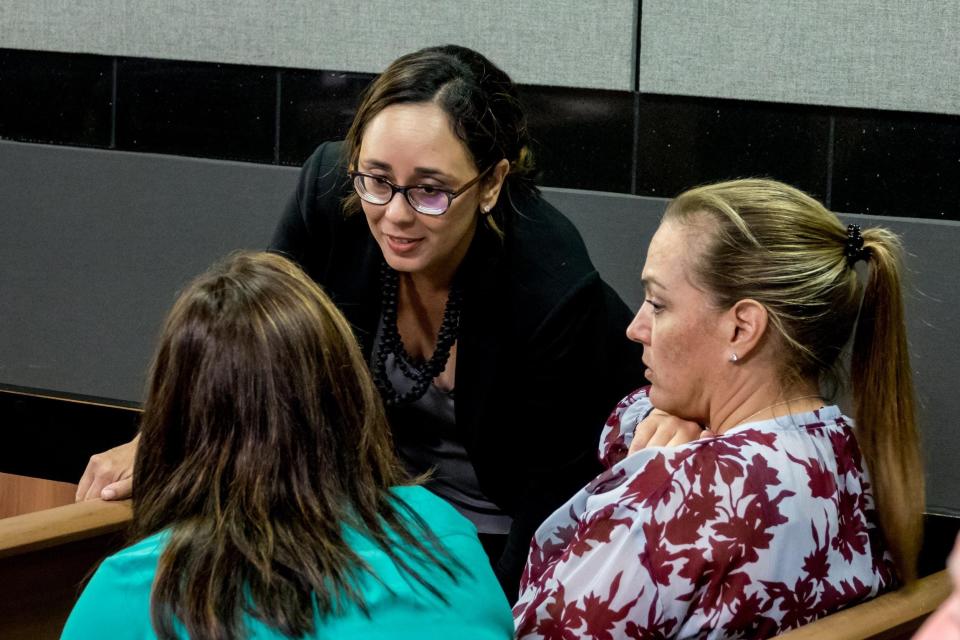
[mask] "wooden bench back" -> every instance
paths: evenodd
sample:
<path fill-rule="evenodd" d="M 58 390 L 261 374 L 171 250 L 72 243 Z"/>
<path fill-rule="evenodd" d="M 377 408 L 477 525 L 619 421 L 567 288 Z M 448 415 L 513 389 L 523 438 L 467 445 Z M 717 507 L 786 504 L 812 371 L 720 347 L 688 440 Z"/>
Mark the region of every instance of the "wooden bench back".
<path fill-rule="evenodd" d="M 0 638 L 7 640 L 41 640 L 58 638 L 68 615 L 87 578 L 102 559 L 122 546 L 124 531 L 132 516 L 129 501 L 109 503 L 96 500 L 0 519 Z"/>

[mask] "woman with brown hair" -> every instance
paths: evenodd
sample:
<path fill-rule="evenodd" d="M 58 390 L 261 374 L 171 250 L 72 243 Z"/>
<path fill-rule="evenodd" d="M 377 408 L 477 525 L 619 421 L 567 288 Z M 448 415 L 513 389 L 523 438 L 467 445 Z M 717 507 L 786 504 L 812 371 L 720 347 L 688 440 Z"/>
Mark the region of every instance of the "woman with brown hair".
<path fill-rule="evenodd" d="M 133 545 L 104 560 L 88 585 L 66 624 L 63 638 L 280 638 L 284 637 L 386 638 L 510 638 L 512 631 L 508 608 L 471 524 L 451 507 L 410 479 L 395 454 L 382 404 L 347 322 L 318 286 L 286 258 L 266 253 L 237 255 L 195 280 L 181 295 L 166 320 L 150 373 L 135 470 Z"/>
<path fill-rule="evenodd" d="M 921 533 L 924 487 L 901 293 L 900 240 L 889 231 L 846 226 L 814 199 L 789 186 L 771 180 L 742 180 L 699 187 L 672 201 L 649 247 L 642 276 L 647 298 L 626 334 L 643 346 L 648 386 L 626 397 L 608 421 L 600 451 L 609 469 L 554 513 L 537 531 L 514 614 L 518 638 L 591 637 L 763 638 L 805 623 L 914 578 Z M 635 426 L 653 407 L 707 427 L 711 436 L 671 449 L 648 449 L 625 456 Z M 855 422 L 823 399 L 852 335 L 851 379 Z"/>
<path fill-rule="evenodd" d="M 573 224 L 541 197 L 533 183 L 534 166 L 525 116 L 511 78 L 481 54 L 456 45 L 420 49 L 393 62 L 366 90 L 345 142 L 324 142 L 305 163 L 298 186 L 276 230 L 271 249 L 293 259 L 326 290 L 353 327 L 385 404 L 400 457 L 414 474 L 433 470 L 428 486 L 474 522 L 508 597 L 514 598 L 532 534 L 543 519 L 599 470 L 594 448 L 605 415 L 619 397 L 643 383 L 640 348 L 622 335 L 632 314 L 599 276 Z M 132 447 L 94 457 L 80 484 L 78 498 L 128 494 L 129 483 L 110 484 L 130 474 Z"/>

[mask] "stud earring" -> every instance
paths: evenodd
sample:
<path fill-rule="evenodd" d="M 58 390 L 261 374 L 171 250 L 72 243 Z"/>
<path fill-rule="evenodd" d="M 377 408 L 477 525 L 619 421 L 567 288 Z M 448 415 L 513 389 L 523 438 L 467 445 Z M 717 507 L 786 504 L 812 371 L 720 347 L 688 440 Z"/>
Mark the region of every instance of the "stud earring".
<path fill-rule="evenodd" d="M 485 215 L 489 214 L 490 208 L 486 206 L 480 208 L 483 215 Z"/>
<path fill-rule="evenodd" d="M 732 363 L 736 363 L 739 359 L 737 354 L 733 353 L 728 360 Z"/>

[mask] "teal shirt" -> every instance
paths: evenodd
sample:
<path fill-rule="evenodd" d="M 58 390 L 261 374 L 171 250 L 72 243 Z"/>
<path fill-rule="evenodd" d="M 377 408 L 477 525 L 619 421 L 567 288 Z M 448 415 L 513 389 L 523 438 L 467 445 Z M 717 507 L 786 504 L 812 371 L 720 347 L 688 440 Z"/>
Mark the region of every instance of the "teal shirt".
<path fill-rule="evenodd" d="M 352 537 L 351 544 L 384 584 L 367 575 L 363 580 L 362 589 L 370 614 L 369 619 L 353 604 L 344 615 L 318 620 L 313 638 L 358 639 L 435 639 L 477 640 L 513 638 L 513 623 L 510 608 L 499 586 L 472 524 L 445 502 L 422 487 L 397 487 L 393 492 L 422 517 L 440 541 L 470 572 L 456 571 L 457 581 L 452 580 L 437 566 L 416 565 L 422 576 L 447 597 L 446 605 L 397 567 L 372 541 L 358 535 Z M 62 640 L 84 640 L 96 638 L 149 640 L 156 638 L 150 619 L 150 595 L 158 561 L 168 540 L 168 533 L 162 532 L 137 542 L 104 560 L 79 598 L 64 628 Z M 278 639 L 284 636 L 255 619 L 247 618 L 249 638 Z"/>

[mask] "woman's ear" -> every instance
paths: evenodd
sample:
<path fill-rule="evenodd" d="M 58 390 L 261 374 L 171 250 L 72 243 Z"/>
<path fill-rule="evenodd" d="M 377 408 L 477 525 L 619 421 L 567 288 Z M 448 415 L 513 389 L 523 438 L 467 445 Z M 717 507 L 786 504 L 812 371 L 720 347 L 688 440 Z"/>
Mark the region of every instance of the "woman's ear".
<path fill-rule="evenodd" d="M 479 203 L 481 212 L 487 213 L 496 205 L 504 182 L 509 172 L 510 164 L 508 160 L 504 158 L 499 161 L 490 171 L 489 175 L 483 180 L 480 195 L 480 199 Z"/>
<path fill-rule="evenodd" d="M 737 354 L 738 359 L 744 359 L 757 350 L 766 333 L 769 319 L 768 312 L 765 306 L 752 299 L 743 299 L 734 304 L 728 312 L 729 326 L 728 340 L 730 352 Z"/>

